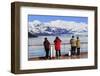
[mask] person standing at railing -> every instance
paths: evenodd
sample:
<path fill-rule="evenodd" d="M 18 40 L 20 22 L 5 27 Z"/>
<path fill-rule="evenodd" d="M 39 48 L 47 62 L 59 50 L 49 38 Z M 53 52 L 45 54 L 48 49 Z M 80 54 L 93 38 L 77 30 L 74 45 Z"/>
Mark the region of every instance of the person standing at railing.
<path fill-rule="evenodd" d="M 57 38 L 54 40 L 55 49 L 56 53 L 56 58 L 59 58 L 61 55 L 61 39 L 59 37 L 55 37 Z"/>
<path fill-rule="evenodd" d="M 43 41 L 45 51 L 46 53 L 45 57 L 48 58 L 49 58 L 50 45 L 50 43 L 47 38 L 44 38 L 44 43 Z"/>
<path fill-rule="evenodd" d="M 76 47 L 76 39 L 75 41 L 74 36 L 72 36 L 71 40 L 70 38 L 71 50 L 71 56 L 74 55 L 75 55 Z"/>
<path fill-rule="evenodd" d="M 80 41 L 79 37 L 77 37 L 76 44 L 77 51 L 76 54 L 79 55 L 80 55 Z"/>

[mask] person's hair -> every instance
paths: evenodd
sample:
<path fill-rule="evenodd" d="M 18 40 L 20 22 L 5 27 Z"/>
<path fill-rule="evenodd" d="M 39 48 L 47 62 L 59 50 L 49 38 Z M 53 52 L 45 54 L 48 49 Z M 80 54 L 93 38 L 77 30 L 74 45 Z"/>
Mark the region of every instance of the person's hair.
<path fill-rule="evenodd" d="M 74 38 L 74 36 L 71 37 Z"/>
<path fill-rule="evenodd" d="M 76 38 L 79 39 L 79 37 Z"/>
<path fill-rule="evenodd" d="M 46 40 L 47 40 L 47 37 L 43 38 Z"/>
<path fill-rule="evenodd" d="M 58 35 L 56 38 L 57 39 L 59 39 Z"/>

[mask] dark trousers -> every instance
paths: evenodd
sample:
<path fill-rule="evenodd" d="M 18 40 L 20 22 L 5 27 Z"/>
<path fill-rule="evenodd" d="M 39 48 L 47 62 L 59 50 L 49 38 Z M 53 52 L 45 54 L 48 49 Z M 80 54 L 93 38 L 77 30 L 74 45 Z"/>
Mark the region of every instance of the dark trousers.
<path fill-rule="evenodd" d="M 71 56 L 76 54 L 75 51 L 76 51 L 76 47 L 75 46 L 71 46 Z"/>
<path fill-rule="evenodd" d="M 46 54 L 45 57 L 48 58 L 49 56 L 49 49 L 45 49 Z"/>
<path fill-rule="evenodd" d="M 77 48 L 77 55 L 80 55 L 80 48 Z"/>
<path fill-rule="evenodd" d="M 60 57 L 61 55 L 61 51 L 59 50 L 60 51 L 56 50 L 56 57 Z"/>

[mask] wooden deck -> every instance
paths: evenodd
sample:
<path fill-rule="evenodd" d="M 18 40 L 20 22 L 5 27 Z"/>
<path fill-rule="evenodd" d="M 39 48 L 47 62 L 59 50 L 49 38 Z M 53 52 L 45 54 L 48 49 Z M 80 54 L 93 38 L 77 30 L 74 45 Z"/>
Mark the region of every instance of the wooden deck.
<path fill-rule="evenodd" d="M 39 60 L 49 60 L 62 59 L 77 59 L 88 58 L 88 52 L 81 52 L 79 56 L 76 55 L 72 56 L 68 56 L 67 54 L 65 55 L 60 56 L 62 57 L 57 58 L 55 57 L 46 59 L 45 57 L 36 57 L 27 59 L 30 61 Z"/>

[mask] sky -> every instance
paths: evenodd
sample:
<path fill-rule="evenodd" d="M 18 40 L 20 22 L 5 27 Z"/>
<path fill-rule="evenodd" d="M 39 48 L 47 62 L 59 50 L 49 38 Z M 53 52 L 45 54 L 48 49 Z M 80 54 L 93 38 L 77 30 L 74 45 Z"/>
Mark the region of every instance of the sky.
<path fill-rule="evenodd" d="M 42 22 L 48 22 L 58 20 L 71 21 L 78 22 L 78 23 L 82 22 L 88 24 L 88 17 L 84 17 L 70 16 L 59 16 L 45 15 L 28 15 L 28 21 L 31 22 L 35 20 L 38 20 Z"/>

